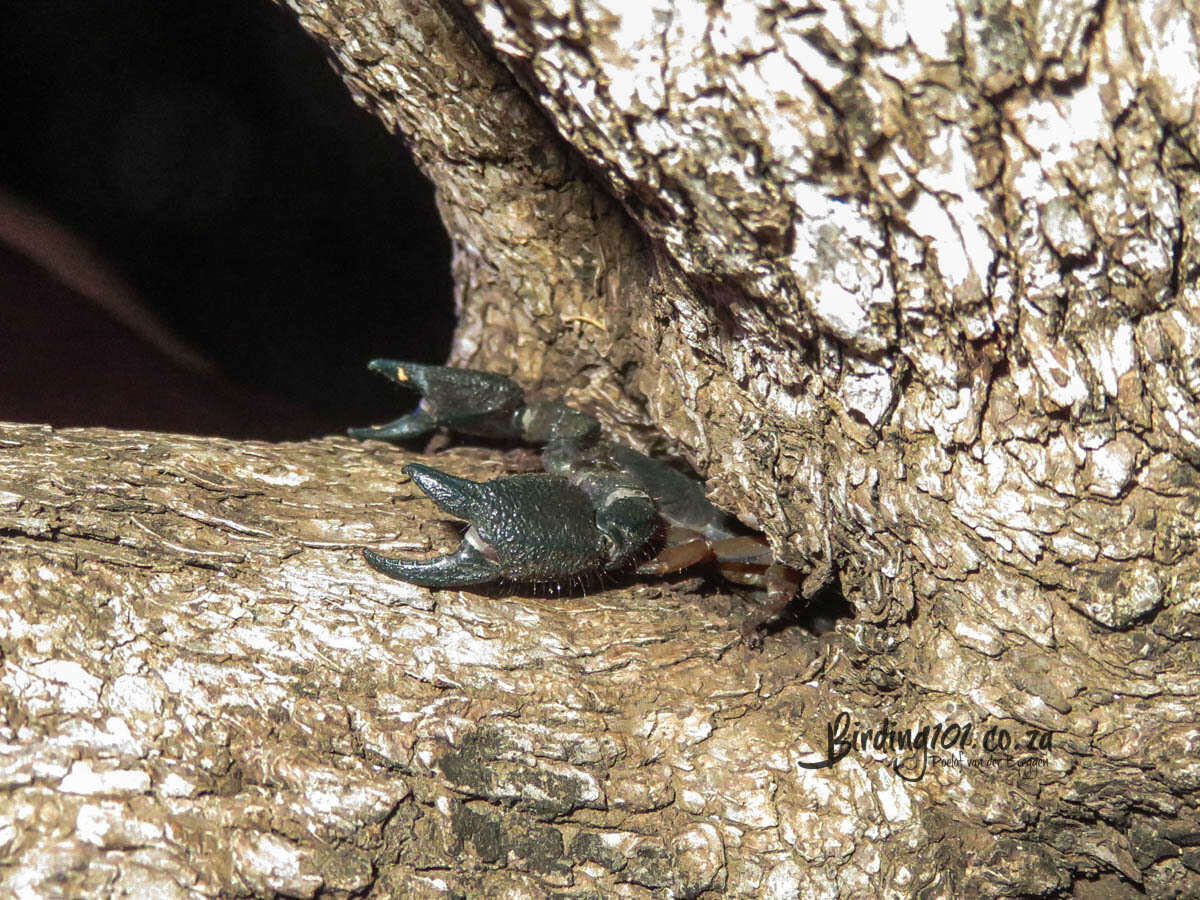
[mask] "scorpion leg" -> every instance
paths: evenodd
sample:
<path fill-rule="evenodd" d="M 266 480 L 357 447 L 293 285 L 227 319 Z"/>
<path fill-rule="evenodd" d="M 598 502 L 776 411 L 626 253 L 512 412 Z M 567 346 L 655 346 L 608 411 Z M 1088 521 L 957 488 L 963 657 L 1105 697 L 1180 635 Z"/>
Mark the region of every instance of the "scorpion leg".
<path fill-rule="evenodd" d="M 715 562 L 722 575 L 736 583 L 754 586 L 763 586 L 758 577 L 771 566 L 773 559 L 768 542 L 761 537 L 750 535 L 726 537 L 713 540 L 694 530 L 673 525 L 666 532 L 666 547 L 654 558 L 640 565 L 637 571 L 641 574 L 664 575 L 704 562 Z"/>
<path fill-rule="evenodd" d="M 774 561 L 769 545 L 762 537 L 749 535 L 710 540 L 699 533 L 686 528 L 672 527 L 667 532 L 668 546 L 655 558 L 638 567 L 639 574 L 665 575 L 704 562 L 714 562 L 718 571 L 729 582 L 766 590 L 766 605 L 753 616 L 743 628 L 743 636 L 752 647 L 761 646 L 761 633 L 768 624 L 782 614 L 801 588 L 800 572 Z"/>
<path fill-rule="evenodd" d="M 784 612 L 796 596 L 801 584 L 799 572 L 793 568 L 777 563 L 771 563 L 761 575 L 761 581 L 755 585 L 766 588 L 767 602 L 746 623 L 742 629 L 743 637 L 751 647 L 756 649 L 761 647 L 765 629 Z"/>

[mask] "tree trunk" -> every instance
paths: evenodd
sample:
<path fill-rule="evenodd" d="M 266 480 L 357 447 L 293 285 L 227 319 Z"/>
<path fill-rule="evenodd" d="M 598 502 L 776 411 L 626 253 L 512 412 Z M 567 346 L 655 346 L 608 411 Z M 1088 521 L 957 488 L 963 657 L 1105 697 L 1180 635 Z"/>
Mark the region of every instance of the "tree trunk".
<path fill-rule="evenodd" d="M 288 1 L 331 50 L 356 97 L 403 135 L 434 183 L 453 240 L 460 321 L 454 361 L 503 373 L 592 411 L 624 442 L 685 457 L 705 475 L 714 500 L 765 530 L 782 558 L 803 570 L 832 564 L 856 617 L 821 639 L 785 631 L 757 655 L 738 643 L 739 598 L 639 583 L 572 598 L 433 593 L 380 580 L 352 549 L 435 535 L 433 508 L 393 474 L 397 451 L 336 441 L 281 447 L 92 432 L 9 431 L 6 537 L 6 800 L 19 824 L 0 834 L 10 883 L 61 876 L 111 885 L 166 878 L 180 893 L 585 896 L 1200 896 L 1196 509 L 1200 438 L 1196 127 L 1200 13 L 1169 3 L 819 7 L 709 3 L 575 4 Z M 459 450 L 438 462 L 459 473 L 498 472 L 492 453 Z"/>

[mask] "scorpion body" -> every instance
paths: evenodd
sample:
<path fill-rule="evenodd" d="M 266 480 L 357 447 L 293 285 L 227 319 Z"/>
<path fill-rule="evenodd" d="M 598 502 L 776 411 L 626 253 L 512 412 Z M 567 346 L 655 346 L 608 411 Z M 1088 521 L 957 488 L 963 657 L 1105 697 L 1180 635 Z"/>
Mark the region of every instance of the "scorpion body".
<path fill-rule="evenodd" d="M 477 482 L 413 462 L 402 469 L 442 510 L 470 524 L 457 551 L 425 560 L 397 559 L 364 549 L 366 562 L 384 575 L 431 588 L 463 587 L 499 581 L 554 582 L 592 573 L 613 573 L 633 569 L 642 574 L 666 574 L 703 561 L 713 561 L 726 578 L 768 590 L 768 610 L 754 622 L 753 631 L 782 611 L 798 589 L 796 571 L 773 562 L 767 542 L 708 501 L 701 483 L 664 463 L 604 438 L 598 421 L 560 402 L 526 402 L 523 390 L 508 378 L 481 371 L 376 359 L 368 366 L 397 384 L 417 391 L 423 399 L 416 410 L 385 425 L 350 429 L 352 438 L 403 441 L 423 436 L 440 427 L 480 437 L 517 439 L 542 446 L 542 471 Z"/>

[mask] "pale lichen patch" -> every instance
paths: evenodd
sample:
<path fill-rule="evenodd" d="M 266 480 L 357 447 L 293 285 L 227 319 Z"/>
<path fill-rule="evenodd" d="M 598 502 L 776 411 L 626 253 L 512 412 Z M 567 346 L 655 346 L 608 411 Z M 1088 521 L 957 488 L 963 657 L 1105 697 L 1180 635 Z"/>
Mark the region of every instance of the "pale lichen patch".
<path fill-rule="evenodd" d="M 294 843 L 274 834 L 244 832 L 237 835 L 232 842 L 233 861 L 242 878 L 256 891 L 266 894 L 280 893 L 301 898 L 314 897 L 324 882 L 320 875 L 307 871 L 306 858 Z"/>
<path fill-rule="evenodd" d="M 80 760 L 73 764 L 59 784 L 59 789 L 68 794 L 96 795 L 94 794 L 119 795 L 144 793 L 150 789 L 150 777 L 145 771 L 114 768 L 104 768 L 96 769 L 88 760 Z"/>
<path fill-rule="evenodd" d="M 975 185 L 978 178 L 977 167 L 968 147 L 965 134 L 958 128 L 944 127 L 931 137 L 928 144 L 929 155 L 923 162 L 917 179 L 926 192 L 918 198 L 911 215 L 910 222 L 915 231 L 927 237 L 935 248 L 939 267 L 950 284 L 956 288 L 969 286 L 972 294 L 979 293 L 995 255 L 983 225 L 988 218 L 987 202 Z"/>
<path fill-rule="evenodd" d="M 0 683 L 7 687 L 34 711 L 43 711 L 53 707 L 74 713 L 92 709 L 97 705 L 102 682 L 76 661 L 61 659 L 52 659 L 34 663 L 25 669 L 6 663 L 0 675 Z"/>
<path fill-rule="evenodd" d="M 952 54 L 951 44 L 958 29 L 959 17 L 952 0 L 936 0 L 932 3 L 921 0 L 900 0 L 891 6 L 898 11 L 898 16 L 909 38 L 921 53 L 933 60 L 948 60 Z"/>
<path fill-rule="evenodd" d="M 75 834 L 82 840 L 97 847 L 119 849 L 124 846 L 152 844 L 162 840 L 164 836 L 164 829 L 158 824 L 140 820 L 130 815 L 129 809 L 117 801 L 105 801 L 98 803 L 88 803 L 80 806 L 75 818 Z"/>
<path fill-rule="evenodd" d="M 1200 83 L 1200 52 L 1197 47 L 1195 18 L 1189 10 L 1167 0 L 1141 0 L 1132 4 L 1132 31 L 1139 58 L 1145 67 L 1145 73 L 1166 118 L 1174 124 L 1183 125 L 1194 120 Z"/>

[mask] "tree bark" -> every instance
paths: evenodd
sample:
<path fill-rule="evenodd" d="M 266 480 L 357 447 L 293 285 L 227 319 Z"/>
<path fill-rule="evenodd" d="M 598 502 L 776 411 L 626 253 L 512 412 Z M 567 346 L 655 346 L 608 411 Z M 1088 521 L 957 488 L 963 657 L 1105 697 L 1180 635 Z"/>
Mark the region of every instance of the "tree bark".
<path fill-rule="evenodd" d="M 898 2 L 788 9 L 775 4 L 434 3 L 288 0 L 306 27 L 328 45 L 355 96 L 405 137 L 434 184 L 454 245 L 460 324 L 453 360 L 503 373 L 594 412 L 624 442 L 688 458 L 720 504 L 765 530 L 782 558 L 803 569 L 832 563 L 856 615 L 829 637 L 778 636 L 756 657 L 733 640 L 743 612 L 724 593 L 675 594 L 647 584 L 575 598 L 488 597 L 380 584 L 349 547 L 421 534 L 432 507 L 391 507 L 393 451 L 336 441 L 283 448 L 22 430 L 12 451 L 31 488 L 11 490 L 10 533 L 17 636 L 4 645 L 14 806 L 31 817 L 14 872 L 52 845 L 72 872 L 85 849 L 126 879 L 142 853 L 175 865 L 180 891 L 561 896 L 1200 895 L 1196 508 L 1200 437 L 1196 218 L 1198 13 L 1190 4 L 946 4 L 939 12 Z M 103 825 L 121 810 L 146 810 L 144 832 Z M 854 746 L 825 769 L 835 723 Z M 491 457 L 462 451 L 445 462 L 471 473 Z M 924 754 L 896 744 L 924 735 L 937 743 Z M 108 786 L 80 795 L 61 782 Z"/>
<path fill-rule="evenodd" d="M 772 817 L 776 780 L 799 750 L 778 739 L 781 720 L 798 724 L 816 689 L 804 683 L 827 666 L 849 679 L 855 651 L 784 634 L 759 655 L 739 642 L 745 611 L 730 595 L 639 583 L 579 596 L 518 596 L 430 592 L 379 577 L 360 558 L 361 545 L 410 555 L 458 540 L 427 499 L 397 472 L 406 455 L 386 445 L 338 439 L 279 445 L 132 432 L 0 426 L 3 743 L 0 747 L 0 885 L 14 896 L 240 896 L 487 896 L 511 891 L 521 895 L 694 894 L 726 885 L 733 872 L 760 864 L 729 861 L 731 837 L 710 820 L 713 813 L 758 830 Z M 488 450 L 461 450 L 438 457 L 441 468 L 477 479 L 501 475 L 503 463 Z"/>

